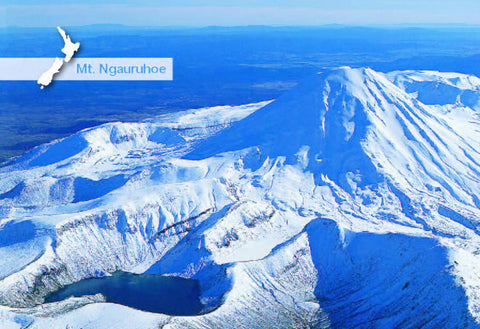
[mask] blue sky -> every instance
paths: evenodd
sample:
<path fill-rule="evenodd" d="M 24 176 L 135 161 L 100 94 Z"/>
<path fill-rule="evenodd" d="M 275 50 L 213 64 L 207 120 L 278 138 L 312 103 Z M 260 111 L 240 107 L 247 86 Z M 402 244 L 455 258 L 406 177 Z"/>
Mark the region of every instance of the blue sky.
<path fill-rule="evenodd" d="M 316 25 L 337 23 L 342 24 L 379 24 L 454 23 L 480 24 L 480 0 L 368 0 L 364 1 L 354 0 L 331 0 L 327 1 L 301 0 L 294 1 L 276 0 L 248 0 L 244 1 L 220 0 L 163 0 L 158 1 L 148 0 L 125 1 L 111 0 L 102 1 L 82 0 L 49 1 L 45 0 L 0 0 L 0 26 L 65 26 L 99 24 L 112 24 L 165 26 L 250 25 Z"/>

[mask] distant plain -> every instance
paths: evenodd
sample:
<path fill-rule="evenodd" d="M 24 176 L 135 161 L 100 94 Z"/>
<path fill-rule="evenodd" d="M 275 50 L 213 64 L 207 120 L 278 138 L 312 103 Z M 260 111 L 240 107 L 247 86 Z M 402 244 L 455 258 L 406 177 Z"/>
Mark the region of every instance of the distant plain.
<path fill-rule="evenodd" d="M 56 82 L 42 91 L 35 82 L 0 82 L 0 163 L 42 143 L 66 136 L 82 129 L 113 121 L 137 121 L 168 112 L 219 105 L 237 105 L 276 98 L 302 80 L 326 67 L 341 66 L 367 66 L 382 72 L 408 69 L 450 71 L 480 75 L 480 28 L 466 26 L 429 28 L 397 27 L 357 27 L 335 26 L 313 27 L 270 27 L 258 26 L 229 28 L 217 27 L 189 29 L 185 28 L 132 28 L 121 26 L 66 27 L 73 40 L 82 43 L 78 57 L 174 57 L 174 81 L 150 82 Z M 0 28 L 0 57 L 50 57 L 61 56 L 62 39 L 54 28 Z"/>

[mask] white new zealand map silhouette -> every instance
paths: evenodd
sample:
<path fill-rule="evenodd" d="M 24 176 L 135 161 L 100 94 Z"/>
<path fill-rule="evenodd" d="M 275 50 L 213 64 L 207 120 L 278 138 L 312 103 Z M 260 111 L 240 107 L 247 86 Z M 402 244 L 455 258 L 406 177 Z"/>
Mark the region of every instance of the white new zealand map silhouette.
<path fill-rule="evenodd" d="M 41 89 L 48 85 L 52 82 L 54 75 L 58 73 L 65 63 L 68 63 L 76 52 L 77 52 L 80 46 L 80 42 L 73 43 L 70 38 L 62 28 L 57 27 L 58 32 L 59 32 L 63 39 L 65 44 L 61 51 L 65 54 L 65 58 L 55 58 L 54 62 L 50 68 L 41 75 L 37 82 L 37 83 L 41 85 Z"/>

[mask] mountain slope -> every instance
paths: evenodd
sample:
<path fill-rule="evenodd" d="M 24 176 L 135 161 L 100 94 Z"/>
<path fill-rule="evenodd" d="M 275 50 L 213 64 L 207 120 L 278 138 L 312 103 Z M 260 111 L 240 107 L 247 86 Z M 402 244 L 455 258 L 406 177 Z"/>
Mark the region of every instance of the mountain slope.
<path fill-rule="evenodd" d="M 0 245 L 1 263 L 0 299 L 5 321 L 40 328 L 64 328 L 67 324 L 80 327 L 115 328 L 198 327 L 227 327 L 234 321 L 239 328 L 286 327 L 400 328 L 479 327 L 480 313 L 480 263 L 479 252 L 480 162 L 479 79 L 459 74 L 432 72 L 397 72 L 383 74 L 367 69 L 343 68 L 323 71 L 275 101 L 237 107 L 202 109 L 161 117 L 142 123 L 113 123 L 90 129 L 33 150 L 0 169 Z M 102 302 L 96 297 L 84 297 L 38 307 L 48 293 L 70 283 L 118 270 L 175 275 L 199 280 L 206 314 L 188 318 L 146 313 Z M 139 320 L 135 325 L 127 320 L 132 316 Z"/>

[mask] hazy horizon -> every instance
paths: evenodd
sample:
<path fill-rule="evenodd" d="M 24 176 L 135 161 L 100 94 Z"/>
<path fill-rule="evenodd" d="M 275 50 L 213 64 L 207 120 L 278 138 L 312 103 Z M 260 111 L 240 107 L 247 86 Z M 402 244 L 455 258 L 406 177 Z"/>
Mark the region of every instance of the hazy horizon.
<path fill-rule="evenodd" d="M 59 3 L 43 0 L 26 0 L 20 1 L 0 0 L 0 26 L 47 27 L 59 25 L 70 26 L 79 26 L 105 23 L 112 24 L 122 24 L 132 26 L 189 26 L 193 27 L 210 26 L 242 26 L 255 25 L 312 26 L 331 24 L 354 25 L 395 24 L 480 24 L 480 2 L 476 0 L 462 0 L 454 2 L 446 0 L 425 0 L 421 2 L 410 0 L 401 1 L 393 0 L 388 1 L 372 0 L 364 1 L 340 0 L 326 3 L 310 0 L 300 0 L 293 3 L 282 0 L 277 1 L 263 0 L 258 1 L 206 0 L 187 0 L 182 2 L 167 0 L 161 2 L 149 0 L 127 1 L 109 0 L 98 4 L 91 0 L 82 1 L 70 0 Z"/>
<path fill-rule="evenodd" d="M 426 23 L 409 23 L 387 24 L 345 24 L 333 23 L 327 24 L 305 25 L 259 24 L 231 25 L 133 25 L 118 23 L 92 23 L 94 24 L 74 25 L 64 25 L 60 24 L 48 26 L 32 26 L 10 25 L 0 25 L 0 29 L 7 29 L 11 28 L 22 29 L 46 29 L 53 28 L 60 26 L 75 28 L 104 27 L 127 28 L 143 29 L 197 29 L 222 28 L 226 29 L 245 28 L 270 28 L 274 29 L 291 28 L 307 29 L 334 28 L 361 28 L 384 29 L 404 29 L 408 28 L 431 29 L 453 28 L 457 28 L 461 29 L 466 28 L 480 28 L 480 23 Z"/>

